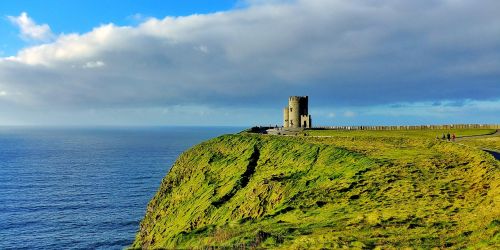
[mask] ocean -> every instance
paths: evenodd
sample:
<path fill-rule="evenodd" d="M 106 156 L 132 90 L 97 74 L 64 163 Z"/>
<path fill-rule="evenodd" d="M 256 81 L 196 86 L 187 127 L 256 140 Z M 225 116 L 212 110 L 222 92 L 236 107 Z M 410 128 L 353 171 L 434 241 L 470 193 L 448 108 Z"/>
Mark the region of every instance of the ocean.
<path fill-rule="evenodd" d="M 202 141 L 219 135 L 241 131 L 244 128 L 228 127 L 147 127 L 136 128 L 114 127 L 84 128 L 60 128 L 0 127 L 0 249 L 122 249 L 132 243 L 146 209 L 147 204 L 157 190 L 161 181 L 179 155 L 188 148 Z"/>

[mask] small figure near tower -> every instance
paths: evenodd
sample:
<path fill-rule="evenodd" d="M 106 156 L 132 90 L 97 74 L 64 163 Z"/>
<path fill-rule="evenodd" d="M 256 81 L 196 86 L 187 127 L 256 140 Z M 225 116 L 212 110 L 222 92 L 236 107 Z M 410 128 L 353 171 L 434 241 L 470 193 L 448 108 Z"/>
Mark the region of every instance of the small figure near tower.
<path fill-rule="evenodd" d="M 308 113 L 308 96 L 289 96 L 288 106 L 284 108 L 284 128 L 311 128 L 312 124 L 311 121 L 311 117 Z"/>

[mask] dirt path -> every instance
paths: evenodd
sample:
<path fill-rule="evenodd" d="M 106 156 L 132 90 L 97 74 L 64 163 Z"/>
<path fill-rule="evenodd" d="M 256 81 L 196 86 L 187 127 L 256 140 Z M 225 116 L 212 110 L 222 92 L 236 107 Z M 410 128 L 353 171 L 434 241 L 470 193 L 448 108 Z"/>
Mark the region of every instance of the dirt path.
<path fill-rule="evenodd" d="M 484 135 L 466 136 L 456 138 L 456 140 L 454 141 L 458 142 L 470 139 L 484 138 L 500 136 L 500 130 L 496 130 L 496 132 L 491 134 Z M 493 149 L 485 148 L 480 148 L 484 151 L 492 155 L 495 159 L 500 160 L 500 152 Z"/>
<path fill-rule="evenodd" d="M 469 139 L 484 138 L 498 136 L 500 136 L 500 130 L 495 130 L 497 131 L 491 134 L 479 135 L 465 136 L 457 137 L 455 141 L 460 141 Z"/>

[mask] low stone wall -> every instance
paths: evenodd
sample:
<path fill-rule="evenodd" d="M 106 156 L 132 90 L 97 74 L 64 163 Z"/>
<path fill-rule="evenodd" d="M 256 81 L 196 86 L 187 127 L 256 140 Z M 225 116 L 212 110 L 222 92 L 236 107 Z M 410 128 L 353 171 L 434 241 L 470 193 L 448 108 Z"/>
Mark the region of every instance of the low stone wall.
<path fill-rule="evenodd" d="M 266 133 L 272 135 L 297 135 L 305 130 L 302 128 L 281 128 L 277 127 L 279 128 L 271 128 L 266 130 Z"/>
<path fill-rule="evenodd" d="M 397 126 L 318 126 L 311 129 L 315 129 L 322 130 L 320 129 L 329 130 L 417 130 L 434 129 L 438 130 L 447 129 L 500 129 L 500 124 L 452 124 L 448 125 L 419 125 Z"/>

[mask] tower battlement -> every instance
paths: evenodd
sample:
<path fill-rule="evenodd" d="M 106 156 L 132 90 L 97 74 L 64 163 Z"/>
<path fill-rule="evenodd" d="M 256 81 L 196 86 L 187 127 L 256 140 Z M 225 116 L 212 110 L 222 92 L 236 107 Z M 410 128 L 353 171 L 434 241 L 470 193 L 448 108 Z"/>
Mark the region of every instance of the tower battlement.
<path fill-rule="evenodd" d="M 308 96 L 290 96 L 289 98 L 289 102 L 299 102 L 305 100 L 303 99 L 307 100 L 308 98 Z"/>

